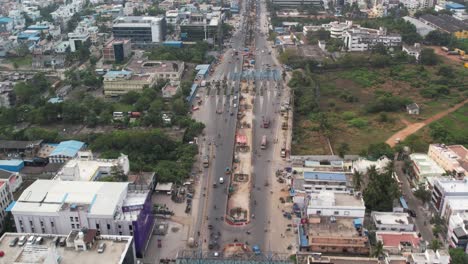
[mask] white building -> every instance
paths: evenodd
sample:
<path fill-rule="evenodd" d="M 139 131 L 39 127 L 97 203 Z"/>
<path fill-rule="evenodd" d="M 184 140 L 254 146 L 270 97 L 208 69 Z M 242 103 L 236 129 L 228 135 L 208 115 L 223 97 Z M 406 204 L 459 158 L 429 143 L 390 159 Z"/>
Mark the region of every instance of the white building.
<path fill-rule="evenodd" d="M 413 46 L 407 45 L 403 45 L 402 47 L 402 51 L 406 52 L 407 54 L 416 58 L 416 60 L 419 60 L 420 55 L 421 51 L 421 47 L 419 43 L 415 43 Z"/>
<path fill-rule="evenodd" d="M 151 236 L 154 224 L 154 218 L 152 214 L 152 203 L 150 191 L 140 188 L 136 189 L 131 183 L 109 182 L 60 181 L 54 180 L 37 180 L 31 185 L 25 189 L 17 201 L 9 207 L 14 219 L 17 232 L 26 233 L 57 234 L 65 235 L 74 230 L 81 230 L 82 228 L 95 229 L 102 235 L 125 235 L 134 236 L 137 255 L 142 255 Z"/>
<path fill-rule="evenodd" d="M 113 168 L 117 168 L 118 170 L 122 171 L 124 175 L 128 175 L 130 167 L 129 162 L 128 156 L 121 154 L 120 158 L 114 159 L 95 159 L 90 151 L 85 152 L 78 152 L 78 157 L 74 159 L 68 160 L 65 164 L 57 174 L 53 180 L 74 181 L 98 181 L 100 178 L 111 175 Z"/>
<path fill-rule="evenodd" d="M 81 46 L 85 45 L 85 44 L 90 38 L 90 34 L 88 30 L 86 28 L 82 27 L 77 27 L 74 32 L 70 33 L 68 33 L 68 37 L 69 41 L 70 51 L 73 52 L 77 51 Z"/>
<path fill-rule="evenodd" d="M 4 225 L 5 218 L 7 215 L 7 210 L 5 210 L 9 207 L 13 200 L 13 196 L 11 190 L 10 185 L 7 181 L 2 179 L 1 181 L 0 179 L 0 233 L 4 228 L 3 223 Z M 3 170 L 2 173 L 3 175 Z"/>
<path fill-rule="evenodd" d="M 168 24 L 177 25 L 179 23 L 180 19 L 178 10 L 170 10 L 166 11 L 166 19 Z"/>
<path fill-rule="evenodd" d="M 353 171 L 356 172 L 356 171 L 361 173 L 366 174 L 369 168 L 373 166 L 375 166 L 376 170 L 379 172 L 383 172 L 386 167 L 390 164 L 391 160 L 386 157 L 387 156 L 383 156 L 376 160 L 377 161 L 368 160 L 364 158 L 360 158 L 357 160 L 353 162 Z"/>
<path fill-rule="evenodd" d="M 319 193 L 311 193 L 309 196 L 309 201 L 307 209 L 307 214 L 309 217 L 314 215 L 325 216 L 347 217 L 354 218 L 358 218 L 363 219 L 365 214 L 365 209 L 364 202 L 360 195 L 353 195 L 341 193 L 335 193 L 328 191 L 323 191 Z"/>
<path fill-rule="evenodd" d="M 407 263 L 414 264 L 449 264 L 450 262 L 450 255 L 445 251 L 439 250 L 434 252 L 433 250 L 428 249 L 423 253 L 412 253 L 409 258 Z"/>
<path fill-rule="evenodd" d="M 468 241 L 468 212 L 464 212 L 462 213 L 458 213 L 451 216 L 450 217 L 447 227 L 447 240 L 450 247 L 467 249 Z"/>
<path fill-rule="evenodd" d="M 109 236 L 96 234 L 96 230 L 89 229 L 80 231 L 73 231 L 66 235 L 44 234 L 18 233 L 4 233 L 0 239 L 0 249 L 4 254 L 1 259 L 1 263 L 72 263 L 105 264 L 109 263 L 116 264 L 136 264 L 135 247 L 133 236 Z M 10 242 L 16 239 L 20 240 L 21 238 L 28 239 L 33 236 L 35 241 L 33 244 L 18 245 L 10 246 Z M 106 246 L 105 250 L 101 253 L 96 250 L 103 242 Z M 55 244 L 55 239 L 62 240 L 66 243 L 61 244 L 59 243 Z M 38 240 L 39 236 L 41 241 Z"/>
<path fill-rule="evenodd" d="M 434 207 L 441 215 L 447 217 L 457 211 L 462 210 L 466 207 L 468 210 L 468 197 L 468 182 L 467 178 L 462 180 L 446 179 L 435 179 L 432 192 L 431 202 Z"/>
<path fill-rule="evenodd" d="M 468 176 L 468 150 L 462 145 L 457 145 L 447 146 L 444 144 L 430 144 L 428 152 L 428 156 L 432 159 L 441 167 L 448 172 L 454 173 L 456 177 Z"/>
<path fill-rule="evenodd" d="M 400 0 L 400 2 L 403 6 L 407 8 L 409 12 L 413 14 L 415 12 L 419 10 L 421 5 L 421 1 L 419 0 Z"/>
<path fill-rule="evenodd" d="M 112 30 L 114 38 L 119 39 L 130 39 L 134 43 L 138 45 L 144 45 L 154 43 L 159 43 L 164 41 L 166 36 L 166 20 L 164 16 L 154 17 L 144 16 L 140 17 L 134 16 L 129 16 L 127 17 L 120 17 L 114 20 L 114 22 Z"/>
<path fill-rule="evenodd" d="M 344 40 L 345 46 L 348 51 L 366 51 L 373 48 L 376 44 L 382 44 L 387 47 L 396 47 L 401 45 L 402 41 L 401 35 L 397 34 L 388 34 L 384 28 L 377 29 L 364 28 L 360 27 L 358 28 L 352 28 L 348 30 L 344 33 Z"/>
<path fill-rule="evenodd" d="M 414 225 L 411 219 L 407 213 L 383 212 L 377 212 L 375 211 L 370 214 L 376 227 L 380 231 L 390 230 L 393 231 L 406 231 L 410 232 L 414 230 Z"/>
<path fill-rule="evenodd" d="M 303 183 L 303 187 L 306 192 L 312 192 L 329 191 L 337 193 L 345 193 L 349 192 L 348 183 L 351 182 L 351 177 L 347 177 L 344 172 L 331 172 L 315 171 L 305 168 L 302 174 L 304 182 Z"/>
<path fill-rule="evenodd" d="M 345 35 L 344 33 L 349 29 L 353 27 L 353 22 L 351 21 L 347 21 L 342 23 L 338 21 L 334 21 L 327 24 L 323 24 L 322 27 L 326 30 L 330 32 L 330 36 L 331 38 L 335 38 L 344 39 Z"/>
<path fill-rule="evenodd" d="M 440 176 L 446 172 L 432 160 L 428 155 L 419 153 L 414 153 L 409 155 L 409 157 L 412 162 L 412 173 L 414 176 L 414 183 L 418 185 L 422 185 L 426 184 L 426 177 L 436 177 Z"/>
<path fill-rule="evenodd" d="M 70 3 L 65 5 L 61 5 L 58 9 L 51 13 L 52 18 L 56 21 L 60 21 L 65 23 L 70 20 L 70 19 L 74 14 L 79 12 L 83 9 L 85 2 L 84 0 L 74 0 Z"/>

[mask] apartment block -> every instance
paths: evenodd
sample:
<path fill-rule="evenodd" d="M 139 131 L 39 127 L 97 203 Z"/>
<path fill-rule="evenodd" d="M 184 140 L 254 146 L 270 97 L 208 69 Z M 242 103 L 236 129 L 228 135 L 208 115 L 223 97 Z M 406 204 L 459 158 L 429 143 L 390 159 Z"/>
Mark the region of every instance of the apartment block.
<path fill-rule="evenodd" d="M 430 144 L 428 152 L 428 156 L 432 159 L 441 167 L 448 172 L 459 178 L 463 178 L 464 176 L 468 176 L 468 150 L 462 145 L 457 145 L 447 146 L 444 144 Z"/>
<path fill-rule="evenodd" d="M 126 16 L 124 17 L 119 17 L 115 19 L 112 27 L 113 37 L 117 39 L 130 39 L 133 44 L 137 46 L 141 46 L 152 45 L 155 43 L 160 43 L 164 41 L 166 37 L 166 20 L 164 16 L 155 17 L 145 16 Z"/>
<path fill-rule="evenodd" d="M 104 45 L 103 52 L 103 57 L 104 61 L 114 63 L 112 62 L 120 63 L 124 61 L 131 56 L 131 43 L 129 39 L 117 40 L 118 39 L 113 39 Z"/>
<path fill-rule="evenodd" d="M 38 180 L 24 190 L 19 198 L 9 209 L 13 215 L 17 232 L 24 233 L 57 234 L 64 235 L 83 228 L 96 229 L 99 235 L 125 235 L 134 237 L 136 252 L 136 256 L 142 256 L 151 235 L 154 224 L 154 218 L 151 212 L 152 208 L 151 196 L 149 190 L 134 189 L 129 183 L 111 182 L 58 181 L 54 180 Z"/>

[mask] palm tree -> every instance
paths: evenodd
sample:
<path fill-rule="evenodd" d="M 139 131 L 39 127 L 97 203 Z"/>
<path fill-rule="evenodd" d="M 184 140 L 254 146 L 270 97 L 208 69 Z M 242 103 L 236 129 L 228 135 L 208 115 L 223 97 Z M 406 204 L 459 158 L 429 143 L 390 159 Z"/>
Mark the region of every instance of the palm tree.
<path fill-rule="evenodd" d="M 384 252 L 383 251 L 383 243 L 380 241 L 378 241 L 374 248 L 372 253 L 372 257 L 374 257 L 378 258 L 382 256 Z"/>
<path fill-rule="evenodd" d="M 362 176 L 363 176 L 361 172 L 357 171 L 355 171 L 353 175 L 353 182 L 354 188 L 356 191 L 360 191 L 361 190 Z"/>

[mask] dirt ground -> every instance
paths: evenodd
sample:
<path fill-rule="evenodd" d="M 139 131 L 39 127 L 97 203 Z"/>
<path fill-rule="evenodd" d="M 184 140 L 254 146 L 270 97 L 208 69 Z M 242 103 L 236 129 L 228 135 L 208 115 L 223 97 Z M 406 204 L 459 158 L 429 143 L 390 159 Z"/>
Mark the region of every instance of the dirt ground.
<path fill-rule="evenodd" d="M 393 147 L 397 142 L 397 138 L 401 141 L 402 141 L 407 137 L 415 133 L 420 129 L 429 124 L 440 119 L 448 114 L 453 112 L 460 108 L 467 103 L 468 103 L 468 99 L 467 99 L 462 102 L 450 108 L 431 117 L 422 122 L 413 123 L 407 124 L 407 127 L 399 131 L 393 135 L 388 139 L 387 139 L 386 143 Z"/>

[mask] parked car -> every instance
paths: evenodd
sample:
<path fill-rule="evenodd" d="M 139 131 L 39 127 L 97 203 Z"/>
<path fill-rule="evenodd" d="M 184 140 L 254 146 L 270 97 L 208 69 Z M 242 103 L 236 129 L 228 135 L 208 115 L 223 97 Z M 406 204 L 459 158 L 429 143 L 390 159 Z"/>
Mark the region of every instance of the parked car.
<path fill-rule="evenodd" d="M 98 246 L 97 252 L 99 253 L 103 253 L 105 251 L 106 245 L 105 243 L 100 243 Z"/>
<path fill-rule="evenodd" d="M 20 238 L 16 237 L 12 239 L 9 244 L 10 247 L 14 247 L 17 243 L 19 239 Z"/>

